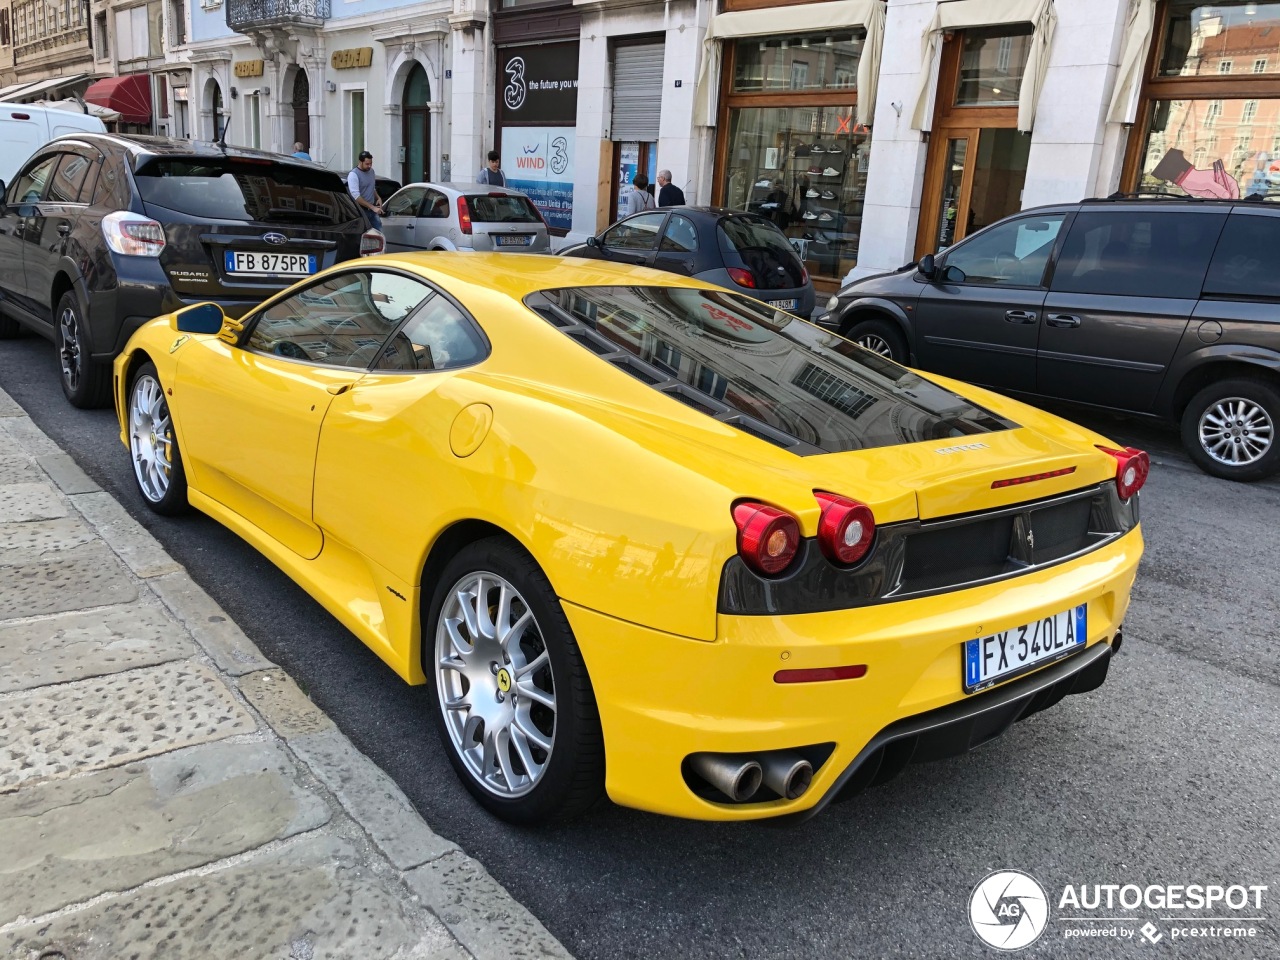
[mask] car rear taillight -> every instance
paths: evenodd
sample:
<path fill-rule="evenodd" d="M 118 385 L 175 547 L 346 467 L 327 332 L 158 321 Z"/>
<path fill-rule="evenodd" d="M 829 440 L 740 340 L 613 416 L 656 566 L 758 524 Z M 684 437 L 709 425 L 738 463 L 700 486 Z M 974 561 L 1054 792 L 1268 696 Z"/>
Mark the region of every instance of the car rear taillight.
<path fill-rule="evenodd" d="M 829 560 L 844 565 L 852 565 L 863 559 L 869 551 L 875 536 L 875 522 L 873 513 L 866 504 L 838 495 L 822 492 L 815 492 L 815 497 L 821 506 L 821 513 L 818 530 L 818 544 L 823 553 Z"/>
<path fill-rule="evenodd" d="M 744 501 L 735 505 L 731 511 L 738 530 L 738 553 L 751 568 L 764 575 L 775 575 L 785 570 L 796 556 L 800 541 L 800 528 L 796 519 L 784 511 L 758 502 Z"/>
<path fill-rule="evenodd" d="M 102 226 L 104 237 L 110 249 L 122 255 L 157 257 L 163 252 L 166 242 L 163 226 L 159 222 L 128 211 L 117 211 L 103 217 Z"/>
<path fill-rule="evenodd" d="M 807 268 L 802 265 L 801 278 L 801 286 L 807 285 L 810 280 L 810 276 Z"/>
<path fill-rule="evenodd" d="M 383 233 L 376 229 L 370 229 L 362 235 L 360 243 L 360 256 L 368 256 L 380 254 L 385 251 L 385 237 Z"/>
<path fill-rule="evenodd" d="M 1116 459 L 1117 463 L 1116 482 L 1117 490 L 1121 500 L 1128 500 L 1143 487 L 1150 472 L 1150 461 L 1147 453 L 1136 448 L 1130 447 L 1119 450 L 1099 446 L 1098 449 Z"/>
<path fill-rule="evenodd" d="M 457 200 L 457 207 L 458 215 L 461 231 L 464 235 L 472 235 L 472 221 L 467 202 L 465 197 L 459 196 Z"/>
<path fill-rule="evenodd" d="M 753 289 L 756 287 L 755 279 L 752 273 L 747 269 L 734 267 L 728 267 L 727 271 L 731 279 L 740 286 Z"/>

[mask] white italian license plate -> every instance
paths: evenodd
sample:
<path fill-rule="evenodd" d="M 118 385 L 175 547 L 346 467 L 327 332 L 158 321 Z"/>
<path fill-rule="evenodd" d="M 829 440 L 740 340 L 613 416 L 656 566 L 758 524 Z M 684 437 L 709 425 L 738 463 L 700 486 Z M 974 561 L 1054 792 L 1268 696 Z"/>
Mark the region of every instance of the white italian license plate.
<path fill-rule="evenodd" d="M 1009 678 L 1063 658 L 1084 647 L 1087 641 L 1087 605 L 1081 604 L 1075 608 L 1014 629 L 965 642 L 963 646 L 964 688 L 967 693 L 972 693 Z"/>
<path fill-rule="evenodd" d="M 317 272 L 317 256 L 306 254 L 259 252 L 225 251 L 225 271 L 230 274 L 265 276 L 306 276 Z"/>
<path fill-rule="evenodd" d="M 769 305 L 778 309 L 790 311 L 795 311 L 798 307 L 798 299 L 786 299 L 784 300 L 775 300 L 767 301 Z"/>
<path fill-rule="evenodd" d="M 497 246 L 527 246 L 531 244 L 533 240 L 532 235 L 496 235 L 496 242 Z"/>

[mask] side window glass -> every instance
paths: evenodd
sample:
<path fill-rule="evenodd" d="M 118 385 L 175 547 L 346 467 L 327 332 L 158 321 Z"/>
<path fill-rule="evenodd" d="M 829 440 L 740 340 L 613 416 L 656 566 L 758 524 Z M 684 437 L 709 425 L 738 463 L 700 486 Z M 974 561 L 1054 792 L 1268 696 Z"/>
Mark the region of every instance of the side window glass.
<path fill-rule="evenodd" d="M 441 219 L 447 219 L 450 214 L 448 198 L 437 190 L 426 190 L 420 216 L 424 218 Z"/>
<path fill-rule="evenodd" d="M 389 216 L 415 216 L 424 192 L 421 188 L 409 188 L 396 193 L 387 204 L 384 212 Z"/>
<path fill-rule="evenodd" d="M 55 155 L 43 160 L 20 175 L 11 189 L 9 202 L 15 204 L 26 204 L 39 202 L 43 199 L 47 185 L 59 156 Z"/>
<path fill-rule="evenodd" d="M 101 207 L 108 211 L 127 210 L 130 205 L 130 192 L 127 175 L 121 156 L 108 153 L 103 161 L 93 196 L 93 205 Z"/>
<path fill-rule="evenodd" d="M 688 218 L 677 215 L 672 215 L 664 232 L 659 249 L 665 252 L 682 253 L 695 253 L 698 248 L 696 227 Z"/>
<path fill-rule="evenodd" d="M 47 194 L 47 200 L 62 203 L 70 203 L 77 202 L 91 166 L 89 159 L 81 154 L 67 153 L 62 156 L 54 173 Z"/>
<path fill-rule="evenodd" d="M 616 250 L 645 251 L 656 249 L 659 231 L 667 215 L 663 212 L 640 214 L 629 218 L 615 225 L 602 235 L 603 246 Z"/>
<path fill-rule="evenodd" d="M 94 195 L 101 166 L 101 156 L 90 160 L 78 199 L 81 204 L 90 204 Z"/>
<path fill-rule="evenodd" d="M 376 369 L 390 371 L 439 370 L 469 365 L 483 359 L 486 354 L 486 344 L 473 322 L 440 293 L 434 293 L 385 347 L 376 365 Z"/>
<path fill-rule="evenodd" d="M 399 323 L 432 293 L 432 289 L 422 282 L 396 274 L 371 271 L 358 271 L 328 278 L 266 309 L 257 318 L 247 344 L 248 349 L 300 361 L 364 369 L 378 356 L 391 333 Z"/>
<path fill-rule="evenodd" d="M 945 256 L 944 281 L 979 285 L 1037 286 L 1042 283 L 1046 266 L 1064 219 L 1062 215 L 1023 218 L 999 225 L 952 248 Z"/>
<path fill-rule="evenodd" d="M 1084 211 L 1076 216 L 1055 270 L 1052 286 L 1054 291 L 1161 298 L 1198 299 L 1210 259 L 1223 226 L 1225 214 L 1177 212 Z"/>
<path fill-rule="evenodd" d="M 1204 285 L 1204 293 L 1208 296 L 1275 299 L 1280 298 L 1280 219 L 1270 216 L 1259 216 L 1237 213 L 1229 216 L 1213 256 Z"/>

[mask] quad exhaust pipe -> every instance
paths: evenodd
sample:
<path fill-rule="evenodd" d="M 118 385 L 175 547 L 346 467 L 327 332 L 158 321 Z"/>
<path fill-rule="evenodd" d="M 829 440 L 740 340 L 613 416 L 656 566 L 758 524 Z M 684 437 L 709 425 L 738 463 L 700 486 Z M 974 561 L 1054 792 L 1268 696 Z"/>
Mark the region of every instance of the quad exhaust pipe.
<path fill-rule="evenodd" d="M 701 753 L 690 757 L 690 763 L 694 771 L 703 779 L 733 801 L 740 803 L 750 799 L 758 790 L 762 781 L 762 769 L 760 764 L 754 760 L 715 754 Z"/>
<path fill-rule="evenodd" d="M 692 768 L 701 778 L 735 803 L 742 803 L 751 799 L 758 791 L 762 784 L 784 799 L 793 800 L 804 794 L 811 784 L 813 771 L 810 762 L 798 754 L 784 751 L 766 753 L 758 760 L 735 755 L 727 755 L 704 753 L 693 755 L 689 761 Z"/>

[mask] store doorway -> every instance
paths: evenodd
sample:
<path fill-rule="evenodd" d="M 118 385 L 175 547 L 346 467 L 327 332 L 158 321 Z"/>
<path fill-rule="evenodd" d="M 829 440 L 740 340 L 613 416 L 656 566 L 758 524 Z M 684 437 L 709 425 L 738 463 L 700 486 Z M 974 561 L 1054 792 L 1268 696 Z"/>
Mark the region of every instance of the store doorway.
<path fill-rule="evenodd" d="M 426 72 L 420 64 L 414 64 L 406 78 L 402 109 L 403 136 L 402 179 L 403 184 L 430 181 L 429 158 L 430 87 Z"/>
<path fill-rule="evenodd" d="M 1017 131 L 1018 100 L 1031 39 L 1031 24 L 962 31 L 944 38 L 934 123 L 930 138 L 915 256 L 939 252 L 972 233 L 1021 209 L 1031 137 Z"/>
<path fill-rule="evenodd" d="M 291 102 L 294 121 L 294 141 L 302 144 L 302 150 L 310 152 L 312 147 L 309 109 L 310 105 L 310 95 L 309 80 L 305 70 L 299 68 L 296 73 L 294 79 Z M 290 147 L 288 152 L 292 153 L 294 148 Z"/>
<path fill-rule="evenodd" d="M 614 178 L 611 188 L 611 207 L 614 222 L 627 214 L 627 196 L 633 191 L 632 181 L 637 173 L 645 173 L 650 185 L 649 192 L 656 197 L 657 142 L 619 141 L 614 143 Z"/>

